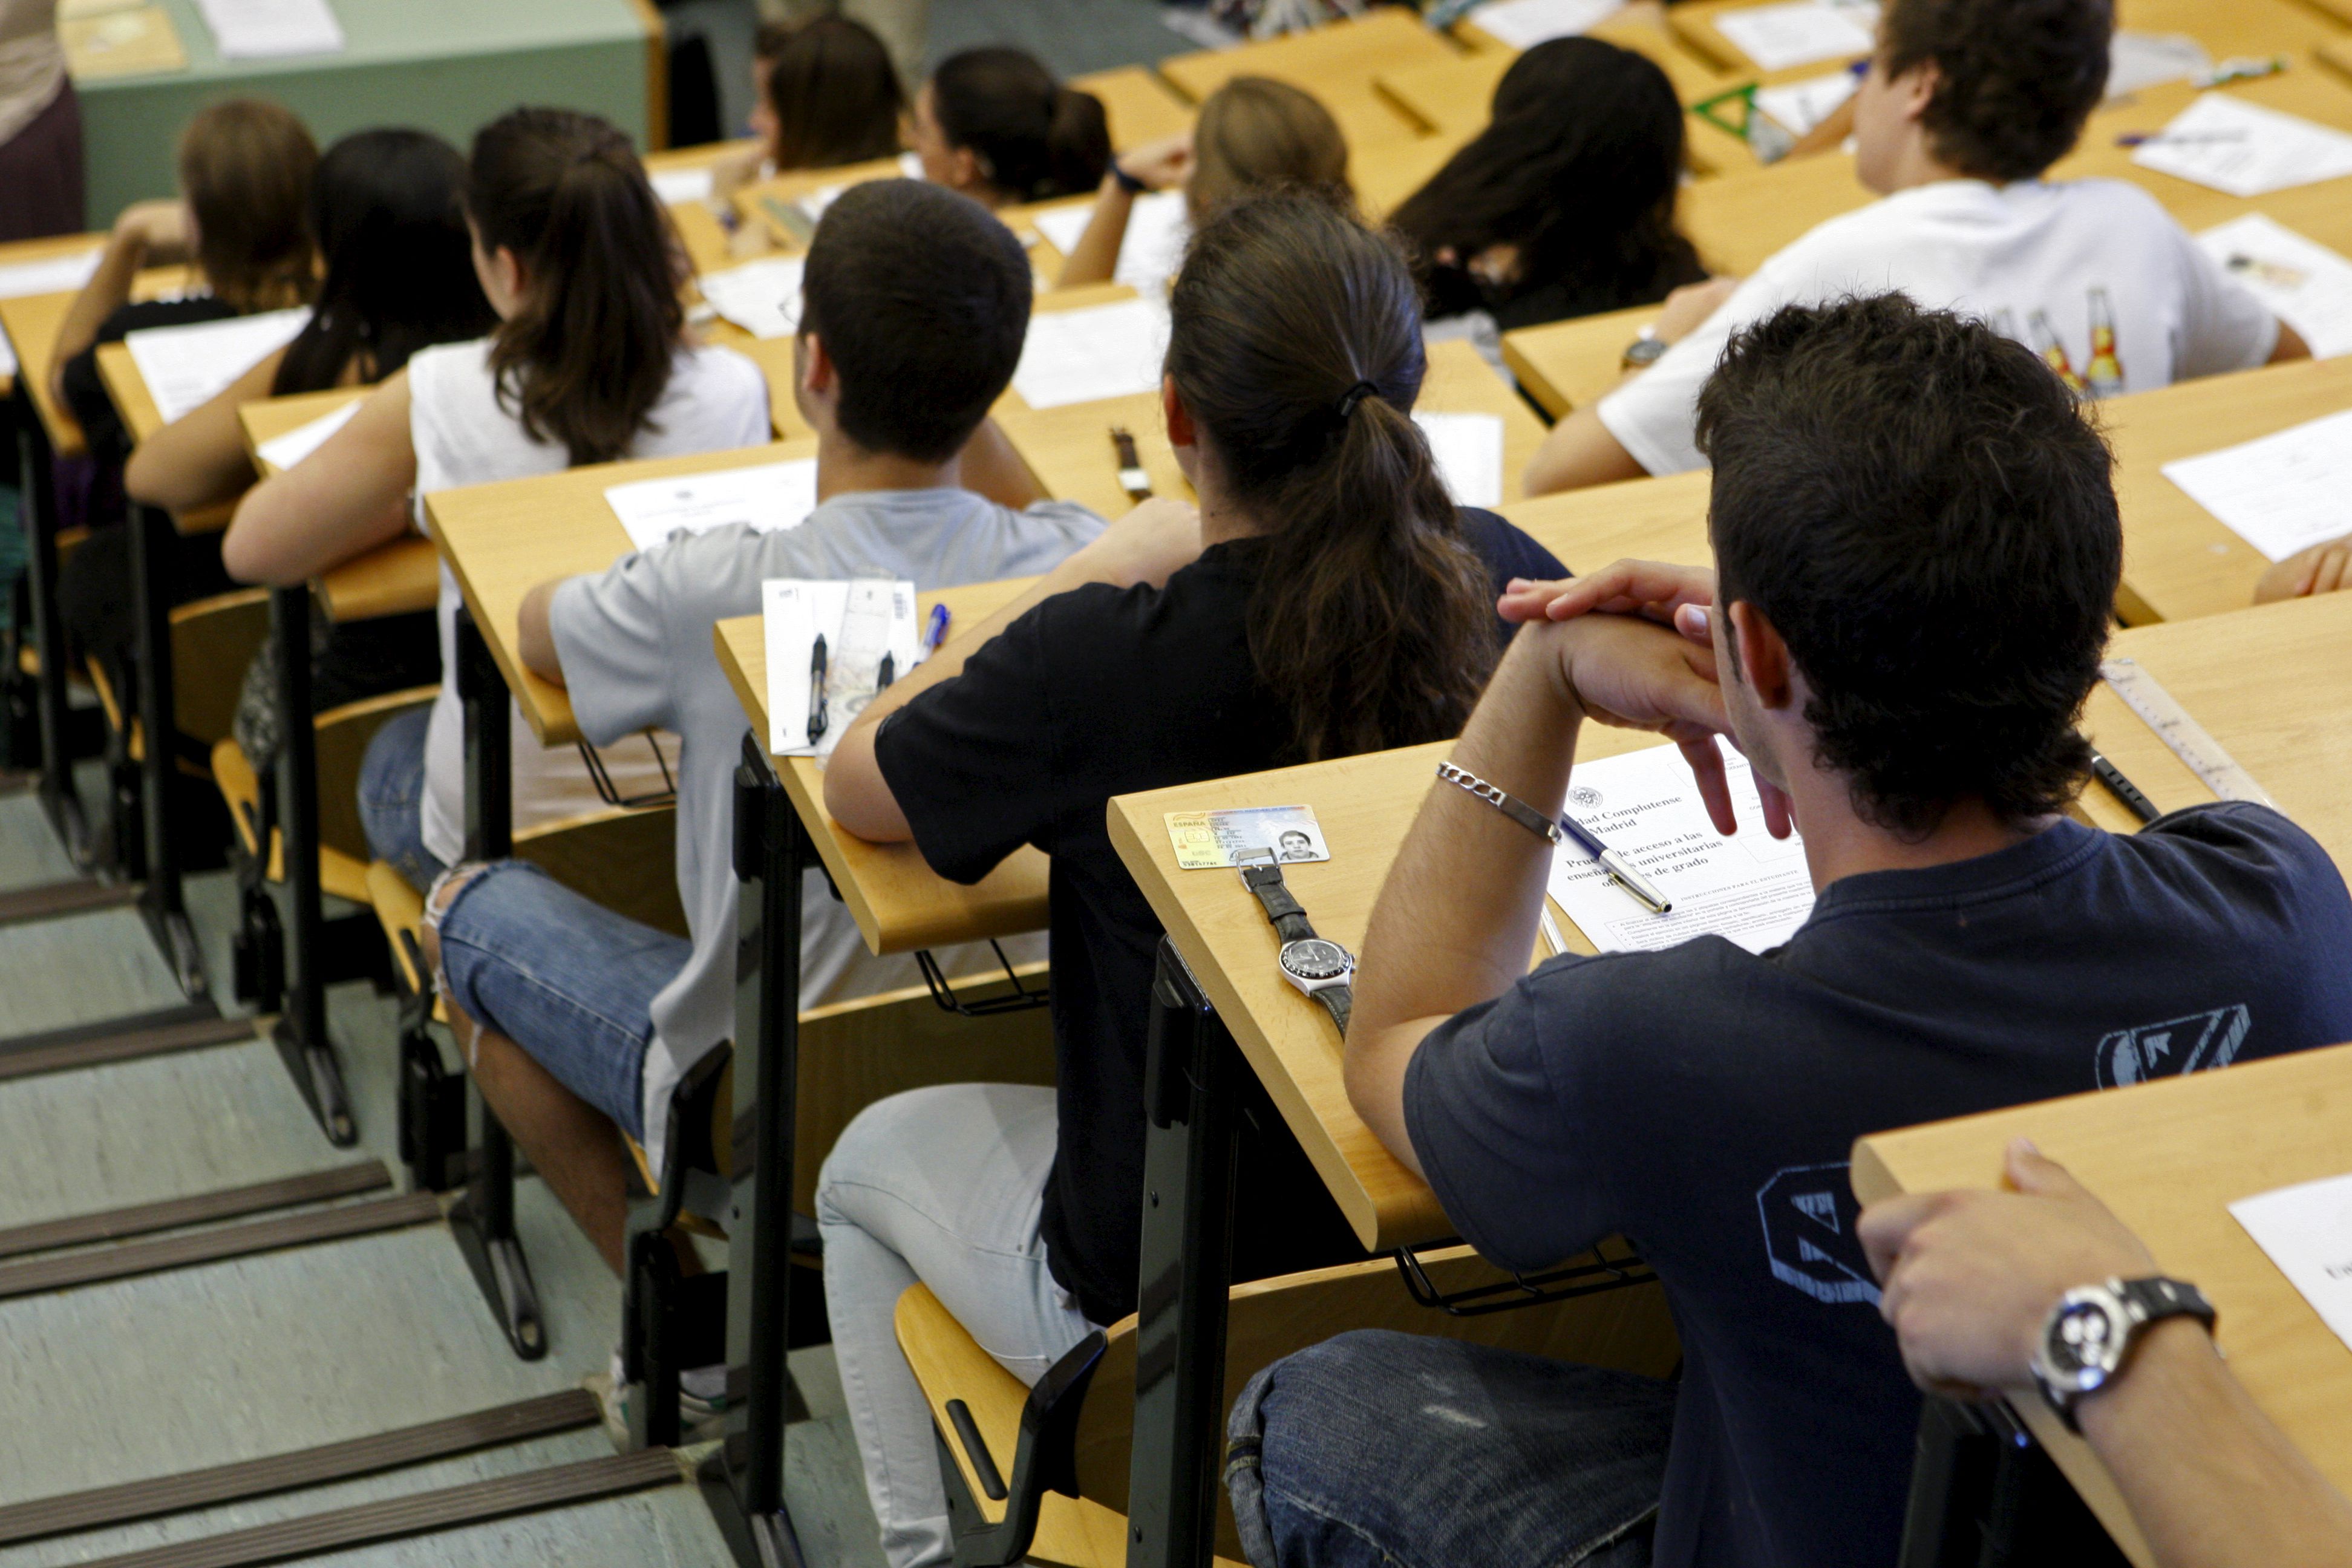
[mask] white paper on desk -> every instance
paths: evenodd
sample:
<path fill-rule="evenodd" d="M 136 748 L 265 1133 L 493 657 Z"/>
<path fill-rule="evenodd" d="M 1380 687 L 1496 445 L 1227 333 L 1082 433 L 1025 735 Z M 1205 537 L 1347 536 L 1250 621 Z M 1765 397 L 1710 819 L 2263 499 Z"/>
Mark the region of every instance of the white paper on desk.
<path fill-rule="evenodd" d="M 775 579 L 762 583 L 763 635 L 770 722 L 769 749 L 773 755 L 826 755 L 882 685 L 882 664 L 887 655 L 894 678 L 910 670 L 920 658 L 916 619 L 916 590 L 911 581 L 879 579 L 843 581 Z M 824 731 L 813 743 L 809 736 L 815 642 L 820 634 L 825 638 Z"/>
<path fill-rule="evenodd" d="M 1088 308 L 1035 312 L 1031 318 L 1021 359 L 1013 378 L 1013 386 L 1032 408 L 1044 409 L 1158 389 L 1169 333 L 1167 307 L 1152 300 L 1139 299 Z"/>
<path fill-rule="evenodd" d="M 2347 410 L 2232 447 L 2164 464 L 2160 472 L 2200 506 L 2273 563 L 2309 546 L 2352 532 L 2352 412 Z"/>
<path fill-rule="evenodd" d="M 1816 0 L 1796 0 L 1790 3 L 1741 8 L 1718 15 L 1716 26 L 1761 69 L 1777 70 L 1824 60 L 1868 56 L 1874 46 L 1875 5 L 1821 4 Z"/>
<path fill-rule="evenodd" d="M 224 59 L 282 58 L 339 53 L 347 46 L 344 34 L 326 0 L 196 0 Z"/>
<path fill-rule="evenodd" d="M 1412 416 L 1426 437 L 1442 481 L 1456 506 L 1492 508 L 1502 503 L 1504 424 L 1501 417 L 1493 414 L 1417 412 Z"/>
<path fill-rule="evenodd" d="M 2193 80 L 2212 69 L 2211 58 L 2195 38 L 2180 34 L 2154 34 L 2119 28 L 2111 39 L 2109 73 L 2104 94 L 2110 101 L 2147 88 L 2176 80 Z"/>
<path fill-rule="evenodd" d="M 791 336 L 796 331 L 801 308 L 804 258 L 801 257 L 769 258 L 721 271 L 703 274 L 697 280 L 703 296 L 722 317 L 758 338 L 770 339 Z"/>
<path fill-rule="evenodd" d="M 2276 1189 L 2231 1203 L 2229 1211 L 2346 1345 L 2352 1348 L 2352 1173 Z"/>
<path fill-rule="evenodd" d="M 1491 0 L 1471 13 L 1466 19 L 1501 43 L 1523 51 L 1551 38 L 1580 35 L 1622 9 L 1622 0 Z"/>
<path fill-rule="evenodd" d="M 1773 87 L 1759 87 L 1755 95 L 1755 107 L 1796 137 L 1802 137 L 1826 120 L 1854 93 L 1859 80 L 1850 70 L 1841 70 L 1804 80 Z"/>
<path fill-rule="evenodd" d="M 713 170 L 708 163 L 700 166 L 650 172 L 648 177 L 657 197 L 666 206 L 709 200 L 714 189 Z"/>
<path fill-rule="evenodd" d="M 173 424 L 217 395 L 266 356 L 290 342 L 310 318 L 307 306 L 214 321 L 132 331 L 123 340 L 163 421 Z"/>
<path fill-rule="evenodd" d="M 280 472 L 293 468 L 314 452 L 355 416 L 365 398 L 354 397 L 330 413 L 259 445 L 257 451 L 266 465 Z"/>
<path fill-rule="evenodd" d="M 816 463 L 812 459 L 695 473 L 609 487 L 604 494 L 637 551 L 654 548 L 680 533 L 694 535 L 740 522 L 761 533 L 787 530 L 803 523 L 816 505 Z"/>
<path fill-rule="evenodd" d="M 1752 953 L 1786 942 L 1811 913 L 1814 893 L 1799 837 L 1775 840 L 1765 830 L 1761 804 L 1747 761 L 1726 746 L 1724 753 L 1739 832 L 1727 839 L 1715 831 L 1679 748 L 1664 746 L 1574 764 L 1567 812 L 1642 874 L 1673 906 L 1666 914 L 1654 914 L 1618 886 L 1572 841 L 1557 847 L 1547 888 L 1551 897 L 1601 952 L 1653 951 L 1706 934 L 1720 935 Z"/>
<path fill-rule="evenodd" d="M 79 290 L 95 270 L 103 250 L 101 246 L 83 252 L 0 268 L 0 299 Z M 0 375 L 14 375 L 18 363 L 4 332 L 0 332 Z"/>
<path fill-rule="evenodd" d="M 1146 293 L 1163 292 L 1181 263 L 1184 247 L 1189 237 L 1189 221 L 1183 195 L 1180 190 L 1144 194 L 1134 199 L 1112 279 Z M 1076 247 L 1093 214 L 1092 205 L 1044 211 L 1034 216 L 1034 226 L 1066 259 Z"/>
<path fill-rule="evenodd" d="M 2294 329 L 2319 359 L 2352 352 L 2352 261 L 2260 213 L 2251 213 L 2197 236 L 2197 243 L 2219 265 Z"/>
<path fill-rule="evenodd" d="M 2218 91 L 2207 91 L 2133 153 L 2132 163 L 2242 198 L 2352 174 L 2352 137 L 2325 125 L 2259 106 Z"/>

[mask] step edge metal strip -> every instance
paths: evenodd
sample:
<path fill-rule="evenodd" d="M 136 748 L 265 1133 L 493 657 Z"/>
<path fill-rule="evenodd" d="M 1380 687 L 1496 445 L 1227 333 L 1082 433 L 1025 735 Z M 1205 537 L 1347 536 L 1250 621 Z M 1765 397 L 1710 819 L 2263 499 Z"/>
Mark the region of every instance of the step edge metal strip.
<path fill-rule="evenodd" d="M 0 1055 L 29 1050 L 46 1049 L 90 1040 L 162 1029 L 187 1024 L 215 1021 L 224 1016 L 212 1003 L 181 1001 L 146 1012 L 95 1020 L 0 1038 Z"/>
<path fill-rule="evenodd" d="M 0 1507 L 0 1546 L 86 1531 L 349 1479 L 595 1425 L 603 1415 L 594 1395 L 576 1388 L 439 1420 L 309 1448 Z"/>
<path fill-rule="evenodd" d="M 11 1049 L 0 1054 L 0 1081 L 104 1065 L 258 1038 L 259 1020 L 223 1017 L 83 1040 L 76 1043 L 30 1049 Z"/>
<path fill-rule="evenodd" d="M 171 1269 L 238 1258 L 325 1241 L 353 1237 L 440 1220 L 443 1212 L 438 1198 L 431 1193 L 418 1193 L 279 1216 L 238 1226 L 125 1244 L 115 1247 L 0 1265 L 0 1300 L 35 1293 L 75 1288 Z"/>
<path fill-rule="evenodd" d="M 77 878 L 0 891 L 0 926 L 16 925 L 123 907 L 136 902 L 142 890 L 133 883 L 109 883 Z"/>
<path fill-rule="evenodd" d="M 240 1217 L 385 1189 L 393 1185 L 392 1174 L 381 1160 L 372 1159 L 243 1185 L 52 1219 L 0 1230 L 0 1259 L 99 1242 L 125 1240 L 165 1230 Z"/>

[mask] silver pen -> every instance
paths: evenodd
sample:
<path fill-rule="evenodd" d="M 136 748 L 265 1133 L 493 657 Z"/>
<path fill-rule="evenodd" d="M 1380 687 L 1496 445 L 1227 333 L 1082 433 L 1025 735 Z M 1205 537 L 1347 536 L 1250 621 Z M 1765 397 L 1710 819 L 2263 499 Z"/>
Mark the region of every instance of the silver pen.
<path fill-rule="evenodd" d="M 1668 913 L 1673 905 L 1616 852 L 1607 847 L 1597 837 L 1564 813 L 1558 819 L 1562 830 L 1577 842 L 1617 885 L 1654 913 Z"/>

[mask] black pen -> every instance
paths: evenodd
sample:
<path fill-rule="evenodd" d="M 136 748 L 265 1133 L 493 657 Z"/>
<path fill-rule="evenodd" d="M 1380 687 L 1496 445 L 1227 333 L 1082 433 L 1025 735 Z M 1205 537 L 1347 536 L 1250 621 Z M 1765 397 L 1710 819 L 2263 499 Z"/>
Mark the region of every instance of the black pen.
<path fill-rule="evenodd" d="M 812 746 L 822 738 L 829 725 L 824 690 L 827 669 L 827 652 L 825 639 L 820 632 L 813 642 L 810 679 L 810 696 L 807 724 L 807 740 Z"/>
<path fill-rule="evenodd" d="M 889 687 L 895 679 L 895 658 L 893 654 L 886 651 L 878 664 L 876 689 L 877 692 Z"/>
<path fill-rule="evenodd" d="M 2107 758 L 2095 750 L 2092 754 L 2093 771 L 2101 783 L 2143 823 L 2153 822 L 2160 814 L 2149 798 L 2140 790 Z"/>

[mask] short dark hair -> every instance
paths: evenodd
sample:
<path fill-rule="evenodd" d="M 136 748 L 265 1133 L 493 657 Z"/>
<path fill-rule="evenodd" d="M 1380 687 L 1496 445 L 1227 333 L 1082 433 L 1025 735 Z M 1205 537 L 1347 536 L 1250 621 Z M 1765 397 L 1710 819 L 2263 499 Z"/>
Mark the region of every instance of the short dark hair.
<path fill-rule="evenodd" d="M 2115 22 L 2112 0 L 1893 0 L 1885 14 L 1882 64 L 1888 76 L 1900 75 L 1932 61 L 1940 78 L 1922 119 L 1931 149 L 1939 160 L 1967 175 L 2001 182 L 2035 178 L 2069 152 L 2105 91 Z"/>
<path fill-rule="evenodd" d="M 1889 294 L 1782 310 L 1736 335 L 1698 400 L 1697 439 L 1715 465 L 1710 518 L 1722 605 L 1752 602 L 1780 632 L 1811 692 L 1804 717 L 1817 736 L 1817 761 L 1848 777 L 1856 811 L 1890 830 L 1924 837 L 1956 802 L 1975 797 L 2011 825 L 2060 809 L 2083 785 L 2090 752 L 2074 725 L 2097 677 L 2121 565 L 2121 530 L 2107 446 L 2068 389 L 2039 357 L 1980 322 Z"/>
<path fill-rule="evenodd" d="M 960 449 L 1011 379 L 1021 354 L 1032 302 L 1033 279 L 1024 247 L 1003 224 L 969 197 L 919 181 L 896 179 L 855 184 L 828 206 L 812 241 L 805 265 L 800 331 L 819 335 L 840 376 L 838 416 L 843 434 L 868 450 L 941 462 Z"/>

